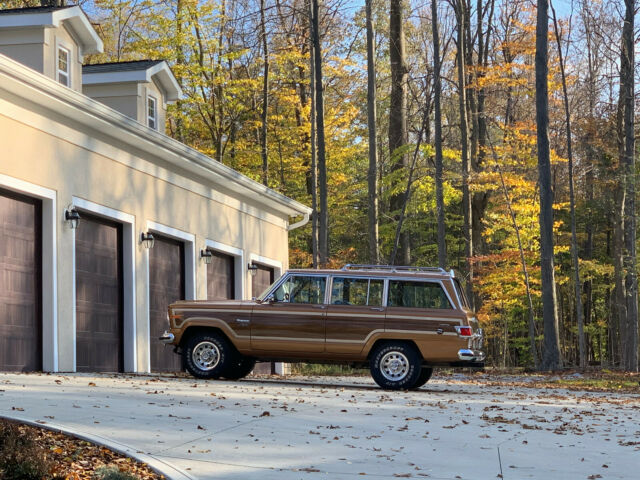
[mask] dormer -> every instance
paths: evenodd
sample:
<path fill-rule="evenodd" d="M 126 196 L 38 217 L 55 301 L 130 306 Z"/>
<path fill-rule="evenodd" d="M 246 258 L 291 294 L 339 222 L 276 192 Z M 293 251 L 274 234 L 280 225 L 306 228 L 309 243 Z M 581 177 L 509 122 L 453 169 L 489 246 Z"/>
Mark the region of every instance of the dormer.
<path fill-rule="evenodd" d="M 83 66 L 83 93 L 88 96 L 107 105 L 147 126 L 164 134 L 165 130 L 166 112 L 167 104 L 178 100 L 182 94 L 180 87 L 166 61 L 151 60 L 135 61 L 87 65 Z"/>
<path fill-rule="evenodd" d="M 10 57 L 76 91 L 82 91 L 82 65 L 84 55 L 103 52 L 103 44 L 86 15 L 79 6 L 67 6 L 65 7 L 40 7 L 0 10 L 0 53 Z"/>

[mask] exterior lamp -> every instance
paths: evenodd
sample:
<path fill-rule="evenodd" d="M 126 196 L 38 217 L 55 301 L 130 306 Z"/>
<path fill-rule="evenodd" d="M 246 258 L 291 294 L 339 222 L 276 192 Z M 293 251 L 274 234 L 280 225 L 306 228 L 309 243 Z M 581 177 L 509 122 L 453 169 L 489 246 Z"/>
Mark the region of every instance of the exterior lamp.
<path fill-rule="evenodd" d="M 256 276 L 258 271 L 258 266 L 252 262 L 248 264 L 248 268 L 247 266 L 249 272 L 252 277 Z"/>
<path fill-rule="evenodd" d="M 155 240 L 153 235 L 149 232 L 142 232 L 141 237 L 141 242 L 143 245 L 145 249 L 150 249 L 154 247 Z"/>
<path fill-rule="evenodd" d="M 200 256 L 206 265 L 208 265 L 212 263 L 212 258 L 213 256 L 211 251 L 205 249 L 200 251 Z"/>
<path fill-rule="evenodd" d="M 72 206 L 71 206 L 66 210 L 65 211 L 65 220 L 68 222 L 71 229 L 74 230 L 78 227 L 78 224 L 81 217 L 80 216 L 77 210 Z"/>

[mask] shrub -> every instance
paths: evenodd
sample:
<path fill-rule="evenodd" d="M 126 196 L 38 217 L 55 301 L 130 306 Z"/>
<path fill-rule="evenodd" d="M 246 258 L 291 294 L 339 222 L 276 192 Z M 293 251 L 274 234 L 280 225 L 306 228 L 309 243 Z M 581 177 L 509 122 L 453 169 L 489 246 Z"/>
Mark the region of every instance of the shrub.
<path fill-rule="evenodd" d="M 22 431 L 17 424 L 0 419 L 0 480 L 41 480 L 48 477 L 51 470 L 51 465 L 46 455 L 46 451 L 35 443 L 33 439 L 27 434 Z"/>

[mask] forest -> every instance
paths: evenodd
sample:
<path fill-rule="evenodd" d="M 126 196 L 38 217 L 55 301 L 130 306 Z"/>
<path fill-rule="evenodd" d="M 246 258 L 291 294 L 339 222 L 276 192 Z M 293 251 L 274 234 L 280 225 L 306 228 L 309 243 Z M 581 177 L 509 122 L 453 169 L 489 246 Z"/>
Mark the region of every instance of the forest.
<path fill-rule="evenodd" d="M 488 362 L 495 366 L 549 369 L 598 367 L 638 371 L 638 300 L 636 248 L 635 84 L 636 2 L 630 0 L 225 0 L 83 0 L 65 3 L 81 5 L 105 43 L 105 53 L 84 58 L 86 63 L 152 59 L 167 59 L 185 96 L 169 107 L 167 133 L 250 177 L 315 209 L 310 223 L 290 234 L 291 267 L 338 267 L 346 263 L 420 265 L 453 268 L 463 279 L 485 333 Z M 60 0 L 3 0 L 3 8 L 65 4 Z"/>

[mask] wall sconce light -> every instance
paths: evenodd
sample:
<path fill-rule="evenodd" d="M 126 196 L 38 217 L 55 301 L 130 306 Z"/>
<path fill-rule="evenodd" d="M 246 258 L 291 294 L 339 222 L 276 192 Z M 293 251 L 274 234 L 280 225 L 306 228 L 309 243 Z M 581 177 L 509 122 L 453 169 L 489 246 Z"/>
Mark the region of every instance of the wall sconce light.
<path fill-rule="evenodd" d="M 200 256 L 203 261 L 207 265 L 211 264 L 213 255 L 211 251 L 205 249 L 200 251 Z"/>
<path fill-rule="evenodd" d="M 153 235 L 149 232 L 142 232 L 141 235 L 141 242 L 143 245 L 145 249 L 150 249 L 154 247 L 155 240 Z"/>
<path fill-rule="evenodd" d="M 68 222 L 71 229 L 74 230 L 78 227 L 78 224 L 81 217 L 80 216 L 77 210 L 72 206 L 69 207 L 69 208 L 65 210 L 65 220 Z"/>
<path fill-rule="evenodd" d="M 249 272 L 251 276 L 256 276 L 258 271 L 258 266 L 252 262 L 250 263 L 249 263 L 247 267 Z"/>

